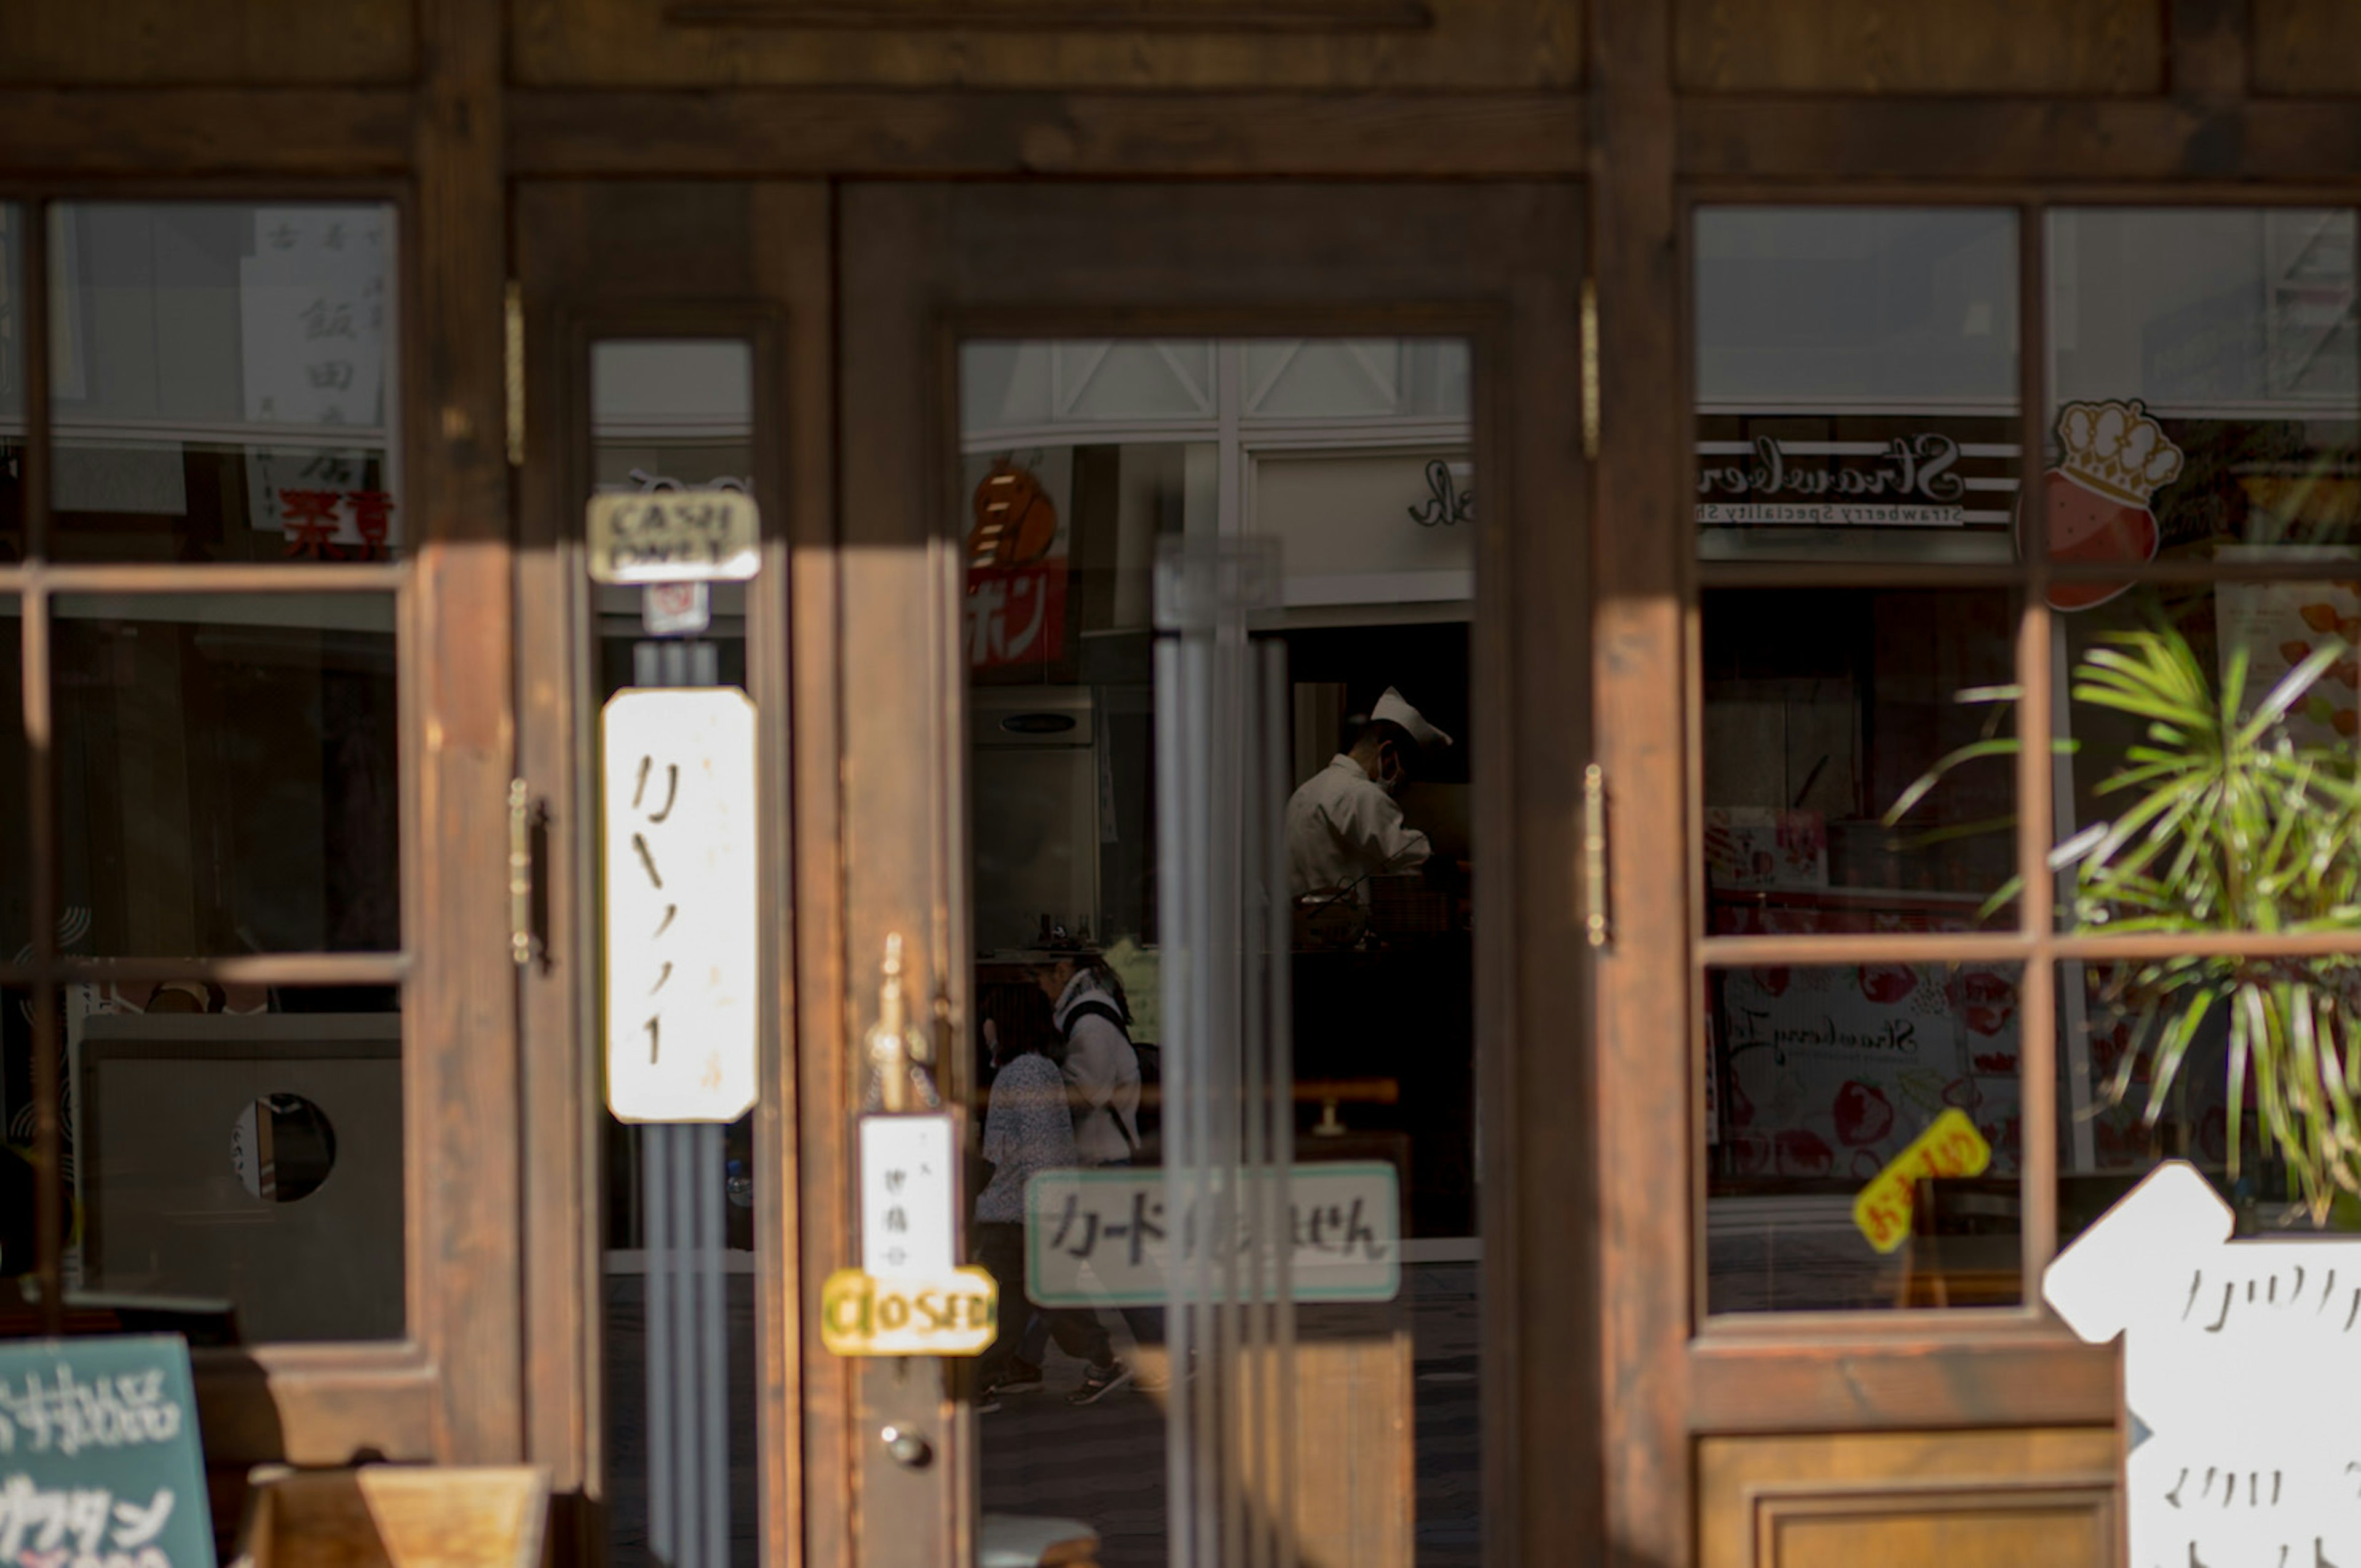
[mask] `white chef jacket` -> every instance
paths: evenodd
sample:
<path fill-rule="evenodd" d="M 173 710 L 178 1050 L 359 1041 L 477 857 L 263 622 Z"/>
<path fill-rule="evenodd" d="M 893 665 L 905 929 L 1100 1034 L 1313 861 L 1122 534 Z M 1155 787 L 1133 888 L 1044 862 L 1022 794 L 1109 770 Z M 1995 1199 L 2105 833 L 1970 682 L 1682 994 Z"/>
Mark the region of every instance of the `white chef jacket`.
<path fill-rule="evenodd" d="M 1359 900 L 1369 898 L 1367 876 L 1417 871 L 1433 852 L 1427 835 L 1407 828 L 1400 806 L 1353 758 L 1341 754 L 1295 791 L 1287 806 L 1285 827 L 1290 896 L 1354 887 Z"/>

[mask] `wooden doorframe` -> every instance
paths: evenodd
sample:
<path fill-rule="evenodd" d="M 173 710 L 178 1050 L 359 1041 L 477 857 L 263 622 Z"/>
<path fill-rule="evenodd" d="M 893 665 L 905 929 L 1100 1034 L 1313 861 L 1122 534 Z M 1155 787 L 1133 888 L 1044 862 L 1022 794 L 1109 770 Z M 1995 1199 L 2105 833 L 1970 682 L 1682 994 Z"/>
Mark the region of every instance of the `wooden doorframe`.
<path fill-rule="evenodd" d="M 1485 1373 L 1488 1547 L 1502 1561 L 1554 1562 L 1600 1537 L 1601 1466 L 1592 1155 L 1571 1132 L 1590 1119 L 1576 841 L 1591 674 L 1580 397 L 1581 188 L 1562 185 L 1072 184 L 851 185 L 841 194 L 841 620 L 846 949 L 856 978 L 889 931 L 903 931 L 918 957 L 920 993 L 946 997 L 956 1038 L 966 1011 L 963 667 L 960 661 L 956 346 L 962 336 L 1458 334 L 1477 344 L 1477 463 L 1487 495 L 1473 638 L 1479 930 L 1477 1016 L 1487 1250 Z M 855 1450 L 861 1563 L 966 1562 L 970 1427 L 943 1367 L 887 1365 L 862 1369 L 856 1427 L 896 1421 L 936 1434 L 943 1461 L 932 1475 L 903 1472 L 873 1442 Z"/>

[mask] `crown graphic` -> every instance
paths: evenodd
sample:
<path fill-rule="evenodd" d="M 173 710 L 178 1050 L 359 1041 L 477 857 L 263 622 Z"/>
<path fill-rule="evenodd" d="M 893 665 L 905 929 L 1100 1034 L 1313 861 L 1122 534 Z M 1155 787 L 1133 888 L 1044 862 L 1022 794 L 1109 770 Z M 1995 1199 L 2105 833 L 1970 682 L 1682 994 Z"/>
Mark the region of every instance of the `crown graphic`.
<path fill-rule="evenodd" d="M 2147 414 L 2140 400 L 2066 403 L 2061 407 L 2056 427 L 2061 448 L 2059 467 L 2083 486 L 2126 505 L 2145 508 L 2155 490 L 2177 478 L 2183 466 L 2183 453 Z"/>

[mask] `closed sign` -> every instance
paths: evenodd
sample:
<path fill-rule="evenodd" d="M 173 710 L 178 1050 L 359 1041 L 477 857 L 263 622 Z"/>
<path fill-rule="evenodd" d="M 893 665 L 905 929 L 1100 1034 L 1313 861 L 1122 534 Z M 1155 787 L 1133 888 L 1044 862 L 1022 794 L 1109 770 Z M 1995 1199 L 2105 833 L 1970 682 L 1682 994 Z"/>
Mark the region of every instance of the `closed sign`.
<path fill-rule="evenodd" d="M 823 1286 L 821 1327 L 824 1346 L 833 1354 L 850 1356 L 970 1356 L 979 1354 L 994 1342 L 997 1327 L 997 1286 L 984 1269 L 965 1266 L 933 1276 L 877 1277 L 861 1269 L 840 1269 L 830 1275 Z"/>

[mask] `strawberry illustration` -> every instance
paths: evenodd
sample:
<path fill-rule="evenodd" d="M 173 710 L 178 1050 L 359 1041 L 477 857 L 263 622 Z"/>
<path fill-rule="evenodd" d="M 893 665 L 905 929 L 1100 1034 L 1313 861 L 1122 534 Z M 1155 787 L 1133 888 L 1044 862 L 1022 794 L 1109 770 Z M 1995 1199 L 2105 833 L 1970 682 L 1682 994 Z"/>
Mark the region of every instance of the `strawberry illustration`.
<path fill-rule="evenodd" d="M 1907 965 L 1861 965 L 1858 973 L 1860 987 L 1865 998 L 1883 1006 L 1897 1004 L 1910 996 L 1917 988 L 1917 977 L 1915 970 Z"/>
<path fill-rule="evenodd" d="M 1784 1175 L 1813 1177 L 1828 1175 L 1833 1167 L 1834 1154 L 1825 1141 L 1807 1129 L 1790 1129 L 1777 1134 L 1773 1140 L 1779 1172 Z"/>
<path fill-rule="evenodd" d="M 1962 1016 L 1971 1030 L 1988 1037 L 2000 1034 L 2013 1020 L 2016 998 L 2015 988 L 2004 976 L 1989 970 L 1968 970 L 1961 976 Z"/>
<path fill-rule="evenodd" d="M 1856 1080 L 1847 1080 L 1835 1096 L 1831 1110 L 1833 1126 L 1840 1144 L 1857 1148 L 1883 1141 L 1890 1133 L 1894 1122 L 1894 1109 L 1884 1093 L 1875 1086 Z"/>

